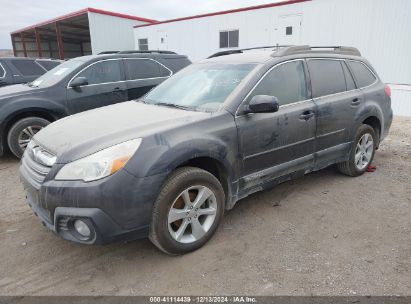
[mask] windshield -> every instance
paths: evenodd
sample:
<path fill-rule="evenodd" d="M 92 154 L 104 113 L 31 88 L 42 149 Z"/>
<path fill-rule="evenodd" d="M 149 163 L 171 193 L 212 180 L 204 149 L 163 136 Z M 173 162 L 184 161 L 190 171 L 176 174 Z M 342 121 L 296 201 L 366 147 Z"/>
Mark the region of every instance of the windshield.
<path fill-rule="evenodd" d="M 43 87 L 53 85 L 59 82 L 70 73 L 76 69 L 83 64 L 84 64 L 84 62 L 79 60 L 69 60 L 57 66 L 44 74 L 29 84 L 30 86 L 34 86 L 36 87 L 41 86 Z"/>
<path fill-rule="evenodd" d="M 196 110 L 215 111 L 224 103 L 226 99 L 242 80 L 256 65 L 254 64 L 196 64 L 188 67 L 167 80 L 155 88 L 145 96 L 144 101 L 149 104 L 170 105 Z"/>

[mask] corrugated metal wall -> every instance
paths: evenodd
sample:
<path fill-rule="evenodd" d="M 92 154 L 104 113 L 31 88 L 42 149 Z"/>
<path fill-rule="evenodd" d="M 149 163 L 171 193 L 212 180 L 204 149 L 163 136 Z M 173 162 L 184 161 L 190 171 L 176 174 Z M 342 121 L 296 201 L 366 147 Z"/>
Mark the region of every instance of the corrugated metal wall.
<path fill-rule="evenodd" d="M 200 60 L 216 52 L 223 50 L 219 48 L 219 32 L 223 30 L 239 29 L 239 48 L 281 44 L 338 45 L 356 46 L 362 53 L 375 67 L 383 81 L 395 84 L 406 84 L 411 85 L 411 61 L 409 57 L 411 53 L 411 0 L 315 0 L 295 4 L 200 18 L 143 27 L 134 29 L 135 48 L 138 49 L 138 38 L 148 38 L 149 49 L 166 49 L 188 55 L 192 61 Z M 411 91 L 396 92 L 397 87 L 393 86 L 393 109 L 411 108 Z M 294 26 L 293 40 L 285 36 L 285 28 L 288 24 L 295 23 L 296 18 L 302 21 L 299 29 Z M 397 105 L 397 96 L 401 96 L 402 100 L 407 100 L 407 104 L 402 101 Z"/>
<path fill-rule="evenodd" d="M 89 23 L 92 53 L 97 54 L 104 51 L 112 51 L 133 50 L 134 48 L 133 25 L 144 24 L 144 22 L 140 22 L 135 20 L 122 18 L 89 12 L 88 13 Z"/>

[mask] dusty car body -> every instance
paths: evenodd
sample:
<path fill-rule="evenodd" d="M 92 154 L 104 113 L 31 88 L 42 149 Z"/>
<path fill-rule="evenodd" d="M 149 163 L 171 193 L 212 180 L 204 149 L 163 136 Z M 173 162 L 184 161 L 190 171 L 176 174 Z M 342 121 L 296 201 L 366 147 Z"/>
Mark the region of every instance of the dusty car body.
<path fill-rule="evenodd" d="M 284 48 L 272 51 L 247 51 L 210 58 L 184 69 L 152 91 L 141 100 L 110 106 L 79 114 L 56 122 L 35 135 L 22 160 L 21 173 L 26 190 L 28 203 L 46 226 L 66 239 L 89 244 L 148 237 L 163 251 L 174 254 L 184 253 L 199 248 L 212 236 L 225 210 L 230 209 L 242 198 L 282 182 L 337 163 L 343 173 L 353 176 L 361 175 L 371 162 L 375 150 L 387 134 L 392 120 L 391 102 L 388 89 L 371 66 L 354 48 L 337 48 L 330 50 L 317 50 L 304 46 Z M 126 162 L 118 171 L 100 178 L 90 177 L 91 173 L 84 173 L 81 164 L 113 147 L 133 147 Z M 198 93 L 207 85 L 198 78 L 214 73 L 218 81 L 204 95 L 206 99 L 198 99 Z M 73 224 L 77 220 L 82 220 L 89 237 L 81 237 Z M 189 104 L 194 100 L 200 100 L 197 105 Z M 322 69 L 329 69 L 325 77 Z M 184 84 L 191 88 L 184 92 Z"/>

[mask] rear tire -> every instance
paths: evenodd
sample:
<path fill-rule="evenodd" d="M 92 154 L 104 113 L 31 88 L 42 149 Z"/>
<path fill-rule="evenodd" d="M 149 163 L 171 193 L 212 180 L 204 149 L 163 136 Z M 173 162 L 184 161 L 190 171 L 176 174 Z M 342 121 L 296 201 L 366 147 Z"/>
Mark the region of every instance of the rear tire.
<path fill-rule="evenodd" d="M 376 134 L 374 130 L 370 125 L 362 124 L 358 129 L 354 137 L 349 158 L 347 161 L 337 164 L 339 171 L 344 174 L 353 177 L 361 175 L 366 171 L 368 166 L 372 163 L 375 153 L 377 142 Z"/>
<path fill-rule="evenodd" d="M 8 146 L 10 150 L 16 157 L 21 158 L 27 145 L 34 135 L 44 127 L 51 123 L 47 120 L 42 118 L 36 117 L 28 117 L 22 119 L 18 121 L 10 128 L 7 138 Z"/>
<path fill-rule="evenodd" d="M 183 167 L 176 170 L 171 175 L 166 181 L 161 189 L 157 199 L 154 205 L 150 227 L 149 238 L 154 245 L 167 254 L 175 255 L 184 254 L 195 250 L 203 246 L 214 234 L 223 216 L 225 197 L 223 188 L 217 178 L 208 172 L 199 168 L 189 167 Z"/>

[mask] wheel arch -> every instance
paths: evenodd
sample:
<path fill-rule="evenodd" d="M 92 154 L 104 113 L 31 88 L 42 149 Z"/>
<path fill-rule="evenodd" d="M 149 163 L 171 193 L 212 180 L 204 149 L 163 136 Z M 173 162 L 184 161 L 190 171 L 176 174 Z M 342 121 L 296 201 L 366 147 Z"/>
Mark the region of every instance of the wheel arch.
<path fill-rule="evenodd" d="M 15 112 L 7 117 L 4 123 L 3 133 L 1 137 L 3 141 L 3 147 L 8 147 L 7 142 L 7 136 L 12 126 L 17 122 L 22 119 L 30 117 L 39 117 L 47 120 L 51 122 L 53 122 L 60 118 L 57 114 L 42 108 L 26 108 L 28 109 L 23 109 L 19 111 Z"/>
<path fill-rule="evenodd" d="M 373 128 L 376 135 L 378 141 L 378 145 L 377 146 L 379 145 L 381 133 L 381 123 L 380 119 L 376 116 L 370 116 L 368 117 L 362 121 L 362 123 L 368 125 Z"/>
<path fill-rule="evenodd" d="M 227 169 L 223 163 L 215 158 L 208 156 L 203 156 L 201 157 L 195 157 L 187 160 L 179 164 L 175 167 L 173 171 L 178 168 L 187 166 L 199 168 L 204 170 L 210 173 L 218 179 L 222 186 L 226 197 L 226 203 L 231 194 L 231 189 L 230 180 L 231 180 Z"/>

